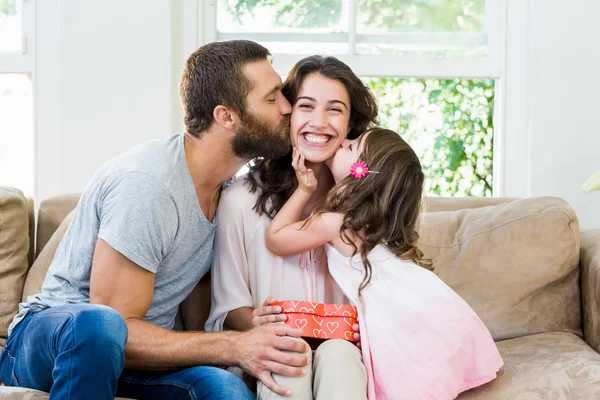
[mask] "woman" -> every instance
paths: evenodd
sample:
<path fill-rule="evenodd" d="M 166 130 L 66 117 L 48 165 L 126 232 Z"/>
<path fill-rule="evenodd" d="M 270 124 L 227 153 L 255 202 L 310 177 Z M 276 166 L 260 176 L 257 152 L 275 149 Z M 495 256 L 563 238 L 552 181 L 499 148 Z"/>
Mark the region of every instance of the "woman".
<path fill-rule="evenodd" d="M 218 212 L 219 216 L 212 273 L 212 308 L 205 330 L 219 331 L 224 329 L 247 330 L 262 324 L 281 321 L 284 316 L 278 315 L 279 310 L 268 305 L 276 299 L 316 301 L 326 303 L 349 303 L 329 273 L 323 248 L 319 248 L 297 256 L 283 258 L 274 255 L 265 247 L 265 233 L 273 217 L 297 187 L 297 181 L 292 167 L 291 152 L 287 156 L 276 160 L 257 160 L 246 177 L 236 181 L 222 193 Z M 324 162 L 332 156 L 346 138 L 355 138 L 377 121 L 377 107 L 375 99 L 369 90 L 347 65 L 333 57 L 310 56 L 300 61 L 293 67 L 281 90 L 293 106 L 290 124 L 291 143 L 304 153 L 307 166 L 313 170 L 319 182 L 319 186 L 305 207 L 302 218 L 306 218 L 316 206 L 323 204 L 329 190 L 334 184 L 333 177 Z M 348 341 L 330 340 L 319 346 L 304 377 L 285 377 L 273 374 L 277 383 L 292 390 L 292 399 L 352 399 L 366 398 L 366 375 L 359 350 Z M 278 398 L 259 382 L 257 390 L 259 399 Z"/>

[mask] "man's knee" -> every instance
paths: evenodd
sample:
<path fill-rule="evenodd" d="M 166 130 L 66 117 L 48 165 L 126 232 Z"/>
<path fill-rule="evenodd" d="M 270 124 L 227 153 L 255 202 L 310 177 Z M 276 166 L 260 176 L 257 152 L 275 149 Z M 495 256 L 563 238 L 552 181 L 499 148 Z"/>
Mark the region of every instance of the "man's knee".
<path fill-rule="evenodd" d="M 302 355 L 308 358 L 308 364 L 305 368 L 305 375 L 291 377 L 273 373 L 272 376 L 276 383 L 281 386 L 291 390 L 293 394 L 291 398 L 300 400 L 309 399 L 313 400 L 312 389 L 313 376 L 312 361 L 312 351 L 306 340 L 299 338 L 290 338 L 305 344 L 307 350 Z M 263 384 L 260 381 L 257 386 L 257 397 L 262 400 L 283 399 L 284 397 L 272 392 Z"/>
<path fill-rule="evenodd" d="M 187 370 L 190 380 L 189 384 L 193 387 L 194 394 L 196 398 L 215 398 L 228 400 L 238 399 L 243 400 L 256 398 L 248 388 L 242 379 L 227 370 L 215 367 L 201 366 L 197 367 L 192 367 Z"/>
<path fill-rule="evenodd" d="M 74 338 L 77 342 L 89 344 L 96 348 L 107 350 L 111 349 L 124 351 L 128 332 L 126 323 L 122 316 L 115 310 L 107 306 L 94 304 L 82 304 L 76 311 L 72 311 L 72 321 L 74 332 Z"/>

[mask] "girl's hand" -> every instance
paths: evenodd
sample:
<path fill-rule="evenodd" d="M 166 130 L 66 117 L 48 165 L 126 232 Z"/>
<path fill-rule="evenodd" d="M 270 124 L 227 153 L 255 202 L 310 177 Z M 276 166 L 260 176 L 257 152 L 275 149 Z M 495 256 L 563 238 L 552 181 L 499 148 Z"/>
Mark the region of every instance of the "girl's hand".
<path fill-rule="evenodd" d="M 355 340 L 357 340 L 356 345 L 359 348 L 361 348 L 360 333 L 360 327 L 357 318 L 357 323 L 352 326 L 352 328 L 354 331 L 355 332 L 354 335 Z"/>
<path fill-rule="evenodd" d="M 296 173 L 298 181 L 298 188 L 310 194 L 312 194 L 316 190 L 318 182 L 312 170 L 306 168 L 304 155 L 300 154 L 297 148 L 294 147 L 293 152 L 293 156 L 292 165 Z"/>
<path fill-rule="evenodd" d="M 253 316 L 252 323 L 254 327 L 257 327 L 265 324 L 274 323 L 282 323 L 287 320 L 287 316 L 284 314 L 280 314 L 282 310 L 280 306 L 271 306 L 270 304 L 278 301 L 272 297 L 268 297 L 260 308 L 253 309 Z"/>

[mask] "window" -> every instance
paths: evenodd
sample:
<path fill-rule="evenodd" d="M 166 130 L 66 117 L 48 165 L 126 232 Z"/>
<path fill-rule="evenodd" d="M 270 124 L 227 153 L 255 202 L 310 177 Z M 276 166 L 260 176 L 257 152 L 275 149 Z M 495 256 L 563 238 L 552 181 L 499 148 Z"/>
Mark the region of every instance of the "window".
<path fill-rule="evenodd" d="M 0 51 L 5 52 L 20 52 L 22 49 L 22 10 L 19 6 L 18 8 L 15 0 L 0 0 Z"/>
<path fill-rule="evenodd" d="M 420 158 L 426 176 L 425 189 L 428 194 L 451 196 L 491 196 L 493 192 L 493 142 L 494 80 L 433 79 L 368 78 L 365 81 L 379 100 L 381 125 L 397 130 L 409 142 Z"/>
<path fill-rule="evenodd" d="M 33 66 L 30 48 L 31 44 L 32 17 L 31 12 L 33 6 L 30 1 L 22 0 L 0 0 L 0 185 L 12 186 L 21 190 L 28 196 L 32 196 L 34 189 L 33 169 L 34 163 L 33 130 L 33 91 L 31 78 Z"/>
<path fill-rule="evenodd" d="M 420 157 L 427 176 L 426 189 L 429 194 L 491 196 L 494 192 L 494 122 L 496 87 L 500 79 L 501 40 L 504 0 L 280 0 L 218 0 L 204 4 L 204 41 L 244 38 L 262 43 L 273 52 L 275 68 L 284 76 L 301 57 L 313 54 L 331 54 L 346 62 L 372 88 L 380 103 L 380 119 L 383 126 L 396 130 L 404 136 Z"/>

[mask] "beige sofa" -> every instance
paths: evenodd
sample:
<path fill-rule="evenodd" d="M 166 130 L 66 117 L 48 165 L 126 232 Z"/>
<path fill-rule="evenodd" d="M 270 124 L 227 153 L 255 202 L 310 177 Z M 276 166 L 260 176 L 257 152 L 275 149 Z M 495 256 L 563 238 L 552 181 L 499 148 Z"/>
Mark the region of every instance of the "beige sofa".
<path fill-rule="evenodd" d="M 600 399 L 600 234 L 600 230 L 580 231 L 576 215 L 565 201 L 555 198 L 515 199 L 481 198 L 429 198 L 420 228 L 420 247 L 434 263 L 436 273 L 466 300 L 484 321 L 496 341 L 505 363 L 496 380 L 460 395 L 460 399 Z M 20 300 L 39 290 L 49 264 L 70 220 L 69 213 L 76 205 L 78 195 L 67 195 L 46 200 L 41 205 L 35 222 L 31 203 L 18 190 L 0 187 L 0 343 L 4 342 L 8 326 Z M 203 281 L 182 306 L 179 329 L 200 330 L 208 314 L 210 297 L 208 281 Z M 23 399 L 44 399 L 42 392 L 16 393 L 13 388 L 1 387 L 0 398 Z"/>

